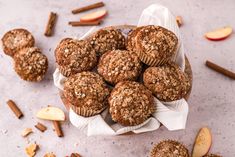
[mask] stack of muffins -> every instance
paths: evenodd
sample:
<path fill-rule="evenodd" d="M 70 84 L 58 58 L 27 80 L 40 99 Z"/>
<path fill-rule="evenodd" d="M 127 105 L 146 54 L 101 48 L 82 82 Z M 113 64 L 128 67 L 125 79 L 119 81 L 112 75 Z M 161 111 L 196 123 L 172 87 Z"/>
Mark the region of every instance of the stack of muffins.
<path fill-rule="evenodd" d="M 20 28 L 18 29 L 14 29 L 7 32 L 2 38 L 2 45 L 4 53 L 14 59 L 14 68 L 16 72 L 22 79 L 27 81 L 36 82 L 41 81 L 44 77 L 47 71 L 48 67 L 48 62 L 47 57 L 43 54 L 42 53 L 40 49 L 34 46 L 35 44 L 35 40 L 33 36 L 29 31 L 25 29 Z"/>
<path fill-rule="evenodd" d="M 135 28 L 129 32 L 126 38 L 120 30 L 113 27 L 108 27 L 100 30 L 94 33 L 84 40 L 77 40 L 69 38 L 64 39 L 60 42 L 55 50 L 55 57 L 60 73 L 67 77 L 64 84 L 63 96 L 67 105 L 80 116 L 89 117 L 99 114 L 108 107 L 113 121 L 125 126 L 133 126 L 141 124 L 149 118 L 156 110 L 156 105 L 154 100 L 154 96 L 161 101 L 174 101 L 185 97 L 191 88 L 189 76 L 181 70 L 179 66 L 172 60 L 177 53 L 178 43 L 178 39 L 174 33 L 162 27 L 150 25 Z"/>

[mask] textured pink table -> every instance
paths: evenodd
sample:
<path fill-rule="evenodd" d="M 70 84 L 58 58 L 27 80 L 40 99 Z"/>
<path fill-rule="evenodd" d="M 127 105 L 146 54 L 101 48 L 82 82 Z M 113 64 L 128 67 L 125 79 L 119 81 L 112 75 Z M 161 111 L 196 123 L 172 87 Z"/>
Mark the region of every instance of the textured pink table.
<path fill-rule="evenodd" d="M 187 129 L 184 130 L 171 132 L 163 127 L 156 131 L 138 135 L 111 137 L 88 137 L 67 122 L 63 126 L 65 137 L 59 139 L 54 132 L 51 123 L 42 121 L 48 126 L 48 130 L 44 133 L 39 132 L 34 126 L 38 120 L 34 115 L 40 108 L 48 105 L 52 105 L 60 107 L 65 110 L 59 97 L 57 89 L 53 85 L 52 74 L 55 69 L 54 49 L 59 41 L 65 37 L 79 37 L 89 29 L 89 27 L 81 27 L 73 28 L 67 25 L 68 21 L 73 20 L 78 20 L 82 14 L 72 15 L 70 11 L 76 7 L 85 5 L 96 1 L 85 1 L 72 0 L 68 1 L 48 0 L 0 0 L 0 36 L 2 36 L 7 30 L 18 27 L 26 28 L 32 32 L 36 39 L 36 45 L 42 49 L 49 59 L 50 67 L 45 80 L 40 83 L 30 83 L 20 80 L 12 68 L 12 60 L 1 52 L 0 53 L 0 156 L 15 157 L 17 156 L 21 157 L 26 156 L 24 150 L 27 143 L 36 141 L 40 146 L 37 156 L 41 157 L 47 152 L 53 152 L 59 157 L 63 157 L 72 152 L 78 152 L 85 157 L 147 157 L 153 144 L 158 142 L 163 139 L 175 139 L 183 142 L 191 150 L 195 136 L 199 128 L 203 126 L 208 126 L 212 129 L 213 137 L 213 144 L 210 152 L 219 153 L 226 157 L 235 157 L 235 95 L 235 81 L 234 81 L 212 71 L 204 66 L 205 59 L 209 59 L 217 63 L 235 71 L 235 36 L 233 35 L 227 40 L 219 42 L 213 42 L 206 40 L 203 36 L 204 33 L 211 29 L 226 25 L 235 26 L 235 0 L 179 1 L 163 0 L 159 1 L 153 0 L 146 2 L 139 0 L 133 0 L 105 1 L 109 14 L 102 26 L 121 24 L 137 24 L 138 19 L 143 9 L 154 2 L 158 2 L 163 4 L 170 8 L 175 14 L 183 17 L 185 25 L 181 27 L 185 48 L 194 72 L 194 79 L 193 90 L 189 101 L 190 109 L 187 125 Z M 53 37 L 48 38 L 43 35 L 46 22 L 50 11 L 54 11 L 58 13 L 59 17 L 56 27 L 56 31 Z M 15 100 L 25 114 L 24 118 L 20 120 L 16 119 L 5 103 L 10 98 Z M 32 134 L 25 139 L 20 136 L 22 130 L 27 127 L 32 127 L 35 133 Z"/>

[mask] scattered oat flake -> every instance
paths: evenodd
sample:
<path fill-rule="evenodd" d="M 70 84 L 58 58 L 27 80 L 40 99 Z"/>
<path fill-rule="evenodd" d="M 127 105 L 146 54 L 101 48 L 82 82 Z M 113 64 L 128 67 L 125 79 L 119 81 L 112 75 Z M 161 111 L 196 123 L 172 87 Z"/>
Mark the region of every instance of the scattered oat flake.
<path fill-rule="evenodd" d="M 30 157 L 34 157 L 36 154 L 37 149 L 38 151 L 39 146 L 36 144 L 30 144 L 29 146 L 25 148 L 26 154 Z"/>
<path fill-rule="evenodd" d="M 22 132 L 21 134 L 23 137 L 27 137 L 29 134 L 33 132 L 31 128 L 25 128 Z"/>
<path fill-rule="evenodd" d="M 51 152 L 46 154 L 45 153 L 44 157 L 56 157 L 55 153 L 54 155 L 53 152 Z"/>

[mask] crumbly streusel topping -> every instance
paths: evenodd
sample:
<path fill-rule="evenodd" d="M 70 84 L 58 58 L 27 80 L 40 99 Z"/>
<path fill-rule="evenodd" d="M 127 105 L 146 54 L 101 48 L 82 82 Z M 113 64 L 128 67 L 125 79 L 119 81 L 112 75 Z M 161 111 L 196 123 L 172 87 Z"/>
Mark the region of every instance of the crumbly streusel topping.
<path fill-rule="evenodd" d="M 56 61 L 59 67 L 60 72 L 64 75 L 68 77 L 69 76 L 78 73 L 78 72 L 90 70 L 94 68 L 97 62 L 97 59 L 95 51 L 92 48 L 87 41 L 77 40 L 69 38 L 64 38 L 57 47 L 55 51 Z"/>
<path fill-rule="evenodd" d="M 153 97 L 151 93 L 146 87 L 139 83 L 131 81 L 125 81 L 117 84 L 111 93 L 111 95 L 109 99 L 110 111 L 111 116 L 114 121 L 118 122 L 123 125 L 136 125 L 140 124 L 149 118 L 151 115 L 155 110 L 154 101 Z"/>
<path fill-rule="evenodd" d="M 170 140 L 166 140 L 164 141 L 163 141 L 154 146 L 153 150 L 151 152 L 151 157 L 189 157 L 189 155 L 188 151 L 186 147 L 180 143 L 176 141 Z"/>
<path fill-rule="evenodd" d="M 22 79 L 29 81 L 41 81 L 43 78 L 47 70 L 48 66 L 48 62 L 47 57 L 43 54 L 41 53 L 40 49 L 39 49 L 35 47 L 28 47 L 22 49 L 17 53 L 16 53 L 14 57 L 15 65 L 15 70 Z"/>
<path fill-rule="evenodd" d="M 107 98 L 109 95 L 109 90 L 102 78 L 102 77 L 97 74 L 93 72 L 82 72 L 71 76 L 67 78 L 64 84 L 64 94 L 65 98 L 69 101 L 69 103 L 75 106 L 84 108 L 95 111 L 99 111 L 104 109 L 107 105 Z"/>
<path fill-rule="evenodd" d="M 98 66 L 98 73 L 108 82 L 112 84 L 115 84 L 121 81 L 133 80 L 133 81 L 137 79 L 141 71 L 142 67 L 141 63 L 136 54 L 135 55 L 132 51 L 120 50 L 114 50 L 104 54 L 100 59 Z"/>
<path fill-rule="evenodd" d="M 164 28 L 163 27 L 150 25 L 151 26 L 146 26 L 140 30 L 138 34 L 137 35 L 136 40 L 137 48 L 141 51 L 154 58 L 158 58 L 160 59 L 164 58 L 168 58 L 172 56 L 175 52 L 177 48 L 178 40 L 178 39 L 174 33 Z"/>
<path fill-rule="evenodd" d="M 132 31 L 128 33 L 126 45 L 128 46 L 126 46 L 128 50 L 135 52 L 137 51 L 136 48 L 136 37 L 139 31 L 143 28 L 145 27 L 144 26 L 138 27 L 137 27 L 132 30 Z"/>
<path fill-rule="evenodd" d="M 190 81 L 188 76 L 186 73 L 182 72 L 178 65 L 172 62 L 160 67 L 149 67 L 144 73 L 144 78 L 143 76 L 145 86 L 150 90 L 152 91 L 155 96 L 159 99 L 163 101 L 172 101 L 177 100 L 182 98 L 186 95 L 190 88 Z"/>
<path fill-rule="evenodd" d="M 24 29 L 13 29 L 5 34 L 2 39 L 3 47 L 4 51 L 6 51 L 5 53 L 9 55 L 13 56 L 16 52 L 25 47 L 30 47 L 34 46 L 34 38 L 30 32 Z"/>
<path fill-rule="evenodd" d="M 125 47 L 125 38 L 120 31 L 116 29 L 112 28 L 110 29 L 102 29 L 98 31 L 89 38 L 89 41 L 92 46 L 95 50 L 97 54 L 97 55 L 101 55 L 108 51 L 118 49 L 124 49 Z"/>

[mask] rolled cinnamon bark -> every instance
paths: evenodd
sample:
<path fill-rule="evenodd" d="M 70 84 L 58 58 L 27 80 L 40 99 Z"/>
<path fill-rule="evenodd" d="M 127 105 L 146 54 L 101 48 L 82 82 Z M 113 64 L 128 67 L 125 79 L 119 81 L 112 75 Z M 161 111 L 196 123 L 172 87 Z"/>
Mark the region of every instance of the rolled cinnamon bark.
<path fill-rule="evenodd" d="M 10 109 L 11 109 L 18 119 L 21 119 L 19 118 L 23 117 L 23 113 L 21 111 L 18 107 L 13 100 L 8 100 L 7 103 Z"/>
<path fill-rule="evenodd" d="M 97 8 L 102 7 L 105 5 L 103 2 L 100 2 L 93 4 L 83 7 L 72 10 L 72 13 L 75 14 L 79 13 L 93 9 Z"/>
<path fill-rule="evenodd" d="M 212 62 L 207 60 L 206 62 L 206 66 L 224 75 L 232 79 L 235 79 L 235 73 L 218 65 Z"/>

